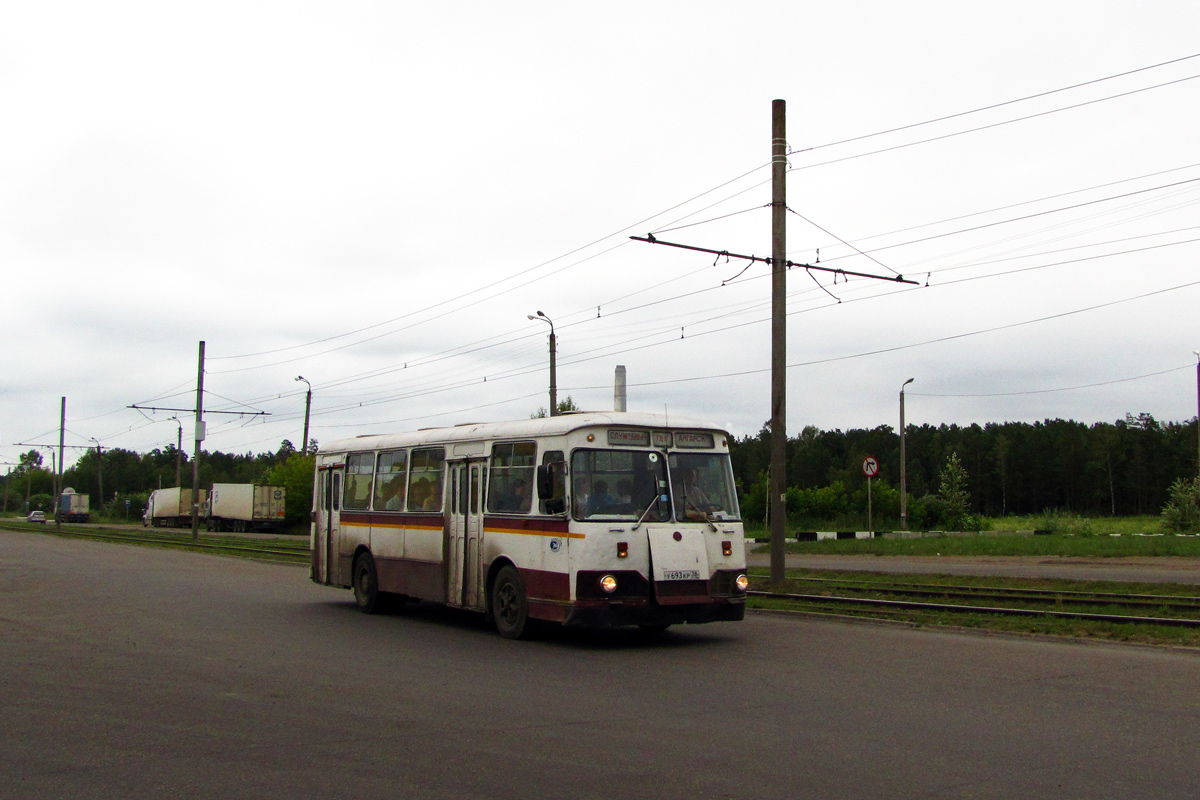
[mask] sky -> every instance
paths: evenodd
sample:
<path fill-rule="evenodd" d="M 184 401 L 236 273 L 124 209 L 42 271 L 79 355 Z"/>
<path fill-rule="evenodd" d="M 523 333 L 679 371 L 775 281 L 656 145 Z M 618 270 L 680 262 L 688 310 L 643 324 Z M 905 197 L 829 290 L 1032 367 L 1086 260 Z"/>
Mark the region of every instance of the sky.
<path fill-rule="evenodd" d="M 557 394 L 588 410 L 612 409 L 614 368 L 627 367 L 629 410 L 704 418 L 738 436 L 756 434 L 770 417 L 770 282 L 768 265 L 635 241 L 643 236 L 742 255 L 771 256 L 771 101 L 785 100 L 787 119 L 787 430 L 897 427 L 902 384 L 909 425 L 1074 419 L 1092 425 L 1146 412 L 1165 422 L 1196 417 L 1200 287 L 1200 3 L 1163 1 L 913 2 L 357 2 L 53 2 L 7 4 L 0 20 L 0 259 L 4 302 L 0 322 L 0 467 L 37 448 L 49 465 L 65 396 L 67 465 L 89 446 L 147 451 L 192 438 L 201 342 L 204 346 L 205 450 L 255 454 L 302 442 L 306 387 L 313 387 L 309 436 L 320 441 L 469 422 L 525 418 L 548 406 L 549 361 L 547 316 L 557 335 Z M 918 282 L 848 277 L 834 269 Z"/>

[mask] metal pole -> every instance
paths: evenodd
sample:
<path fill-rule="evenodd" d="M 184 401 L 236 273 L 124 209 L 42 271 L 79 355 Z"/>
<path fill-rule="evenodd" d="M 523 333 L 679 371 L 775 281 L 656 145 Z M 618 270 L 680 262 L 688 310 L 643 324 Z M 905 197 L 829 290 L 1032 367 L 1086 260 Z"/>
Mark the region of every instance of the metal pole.
<path fill-rule="evenodd" d="M 785 575 L 786 493 L 786 294 L 786 105 L 783 99 L 775 99 L 772 104 L 772 314 L 771 341 L 771 498 L 770 531 L 771 579 L 773 583 L 783 582 Z"/>
<path fill-rule="evenodd" d="M 915 379 L 909 378 L 902 386 L 900 393 L 900 419 L 899 423 L 900 431 L 900 513 L 902 530 L 907 530 L 906 459 L 905 441 L 906 437 L 905 426 L 905 387 Z"/>
<path fill-rule="evenodd" d="M 194 448 L 192 494 L 192 540 L 198 540 L 199 522 L 199 467 L 200 453 L 202 442 L 205 437 L 203 417 L 203 390 L 205 342 L 201 340 L 199 348 L 197 390 L 195 419 L 196 423 Z"/>

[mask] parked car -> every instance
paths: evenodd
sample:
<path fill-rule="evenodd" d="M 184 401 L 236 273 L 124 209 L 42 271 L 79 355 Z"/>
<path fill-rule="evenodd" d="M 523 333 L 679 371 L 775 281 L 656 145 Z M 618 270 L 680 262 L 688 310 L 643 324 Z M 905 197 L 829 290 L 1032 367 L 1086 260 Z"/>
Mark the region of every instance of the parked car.
<path fill-rule="evenodd" d="M 35 510 L 30 512 L 27 517 L 27 522 L 32 523 L 46 523 L 46 517 L 44 512 Z"/>

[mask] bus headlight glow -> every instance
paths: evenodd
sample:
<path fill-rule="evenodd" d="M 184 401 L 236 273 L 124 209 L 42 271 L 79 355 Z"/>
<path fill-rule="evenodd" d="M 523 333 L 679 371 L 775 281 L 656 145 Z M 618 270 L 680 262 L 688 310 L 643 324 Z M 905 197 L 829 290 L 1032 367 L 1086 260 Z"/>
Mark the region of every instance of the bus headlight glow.
<path fill-rule="evenodd" d="M 599 583 L 600 588 L 607 594 L 612 594 L 617 589 L 617 580 L 613 575 L 607 574 L 600 578 Z"/>
<path fill-rule="evenodd" d="M 738 591 L 744 592 L 748 590 L 749 582 L 748 577 L 744 574 L 739 574 L 735 580 L 735 585 Z"/>

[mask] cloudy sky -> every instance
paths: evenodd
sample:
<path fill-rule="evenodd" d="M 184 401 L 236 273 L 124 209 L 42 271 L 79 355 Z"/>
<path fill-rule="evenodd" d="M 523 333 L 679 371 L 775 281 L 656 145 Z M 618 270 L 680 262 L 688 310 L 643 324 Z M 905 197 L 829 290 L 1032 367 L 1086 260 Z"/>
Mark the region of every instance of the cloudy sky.
<path fill-rule="evenodd" d="M 548 405 L 547 324 L 526 316 L 542 310 L 558 332 L 558 391 L 586 409 L 611 409 L 614 367 L 627 366 L 630 409 L 705 417 L 739 435 L 756 433 L 769 416 L 770 280 L 765 266 L 629 240 L 632 235 L 769 257 L 771 100 L 787 101 L 789 258 L 797 263 L 918 280 L 917 287 L 793 267 L 788 276 L 788 430 L 897 426 L 899 388 L 908 378 L 907 421 L 962 424 L 1057 418 L 1110 422 L 1141 411 L 1178 422 L 1196 416 L 1196 355 L 1200 345 L 1200 5 L 1193 0 L 958 2 L 337 2 L 51 2 L 8 4 L 0 19 L 0 253 L 5 301 L 0 369 L 0 463 L 57 440 L 61 397 L 67 397 L 67 444 L 150 450 L 193 435 L 190 414 L 148 409 L 194 407 L 200 341 L 206 342 L 205 403 L 208 414 L 207 450 L 259 453 L 302 438 L 305 376 L 314 389 L 310 435 L 318 440 L 471 421 L 523 418 Z"/>

